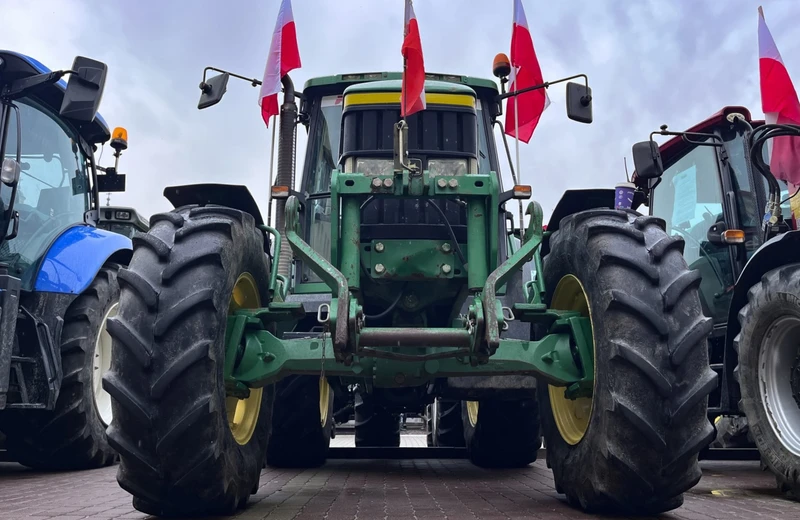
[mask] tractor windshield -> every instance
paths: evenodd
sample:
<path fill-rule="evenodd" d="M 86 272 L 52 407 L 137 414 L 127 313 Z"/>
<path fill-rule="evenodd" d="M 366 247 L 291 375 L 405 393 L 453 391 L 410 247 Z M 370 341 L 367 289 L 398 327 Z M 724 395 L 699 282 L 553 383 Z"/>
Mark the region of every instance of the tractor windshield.
<path fill-rule="evenodd" d="M 734 274 L 728 246 L 712 244 L 706 237 L 710 227 L 724 219 L 722 193 L 716 150 L 713 146 L 696 146 L 665 169 L 662 182 L 654 191 L 652 212 L 666 221 L 668 233 L 685 239 L 684 256 L 690 268 L 699 270 L 702 277 L 701 286 L 701 297 L 706 314 L 713 317 L 716 323 L 727 321 L 728 304 L 731 293 L 727 290 L 734 285 Z"/>
<path fill-rule="evenodd" d="M 33 274 L 36 265 L 54 239 L 71 224 L 83 222 L 90 203 L 87 159 L 81 151 L 71 130 L 51 111 L 32 100 L 25 98 L 16 102 L 19 112 L 21 131 L 21 173 L 13 209 L 19 212 L 19 229 L 16 238 L 4 241 L 0 246 L 0 261 L 8 263 L 10 272 L 22 278 L 23 287 L 31 287 Z M 5 150 L 7 157 L 16 158 L 17 144 L 17 113 L 13 110 Z M 3 190 L 4 197 L 10 197 L 10 190 Z"/>

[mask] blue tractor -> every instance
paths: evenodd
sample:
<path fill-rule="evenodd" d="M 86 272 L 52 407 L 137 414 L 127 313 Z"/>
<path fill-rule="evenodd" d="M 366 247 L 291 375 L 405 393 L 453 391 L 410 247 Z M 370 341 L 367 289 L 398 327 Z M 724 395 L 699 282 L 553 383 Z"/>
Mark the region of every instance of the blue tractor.
<path fill-rule="evenodd" d="M 101 168 L 94 162 L 97 146 L 110 140 L 116 156 L 127 147 L 125 129 L 115 129 L 113 137 L 106 122 L 97 112 L 102 97 L 107 70 L 106 64 L 83 57 L 76 57 L 70 70 L 51 71 L 34 59 L 15 52 L 0 50 L 0 156 L 3 170 L 0 179 L 0 429 L 9 458 L 36 469 L 85 469 L 113 464 L 117 455 L 106 440 L 106 428 L 111 422 L 111 398 L 101 387 L 101 376 L 110 364 L 110 339 L 104 323 L 117 312 L 119 298 L 118 271 L 132 256 L 132 238 L 100 228 L 100 192 L 124 191 L 125 179 L 114 167 Z"/>

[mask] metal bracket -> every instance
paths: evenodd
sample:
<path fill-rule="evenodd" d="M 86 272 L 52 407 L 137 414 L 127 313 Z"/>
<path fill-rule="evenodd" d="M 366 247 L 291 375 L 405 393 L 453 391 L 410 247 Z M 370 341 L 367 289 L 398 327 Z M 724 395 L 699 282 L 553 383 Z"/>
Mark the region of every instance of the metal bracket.
<path fill-rule="evenodd" d="M 516 270 L 520 269 L 524 263 L 531 260 L 535 251 L 541 244 L 543 231 L 542 230 L 543 212 L 541 206 L 536 201 L 531 201 L 528 205 L 526 212 L 531 218 L 520 249 L 511 256 L 489 275 L 484 286 L 482 296 L 485 315 L 485 350 L 483 354 L 491 356 L 497 349 L 500 343 L 500 333 L 506 324 L 501 301 L 497 299 L 496 289 L 504 284 Z"/>
<path fill-rule="evenodd" d="M 350 307 L 350 293 L 347 281 L 343 274 L 338 270 L 300 237 L 299 214 L 299 201 L 297 197 L 291 195 L 285 205 L 285 226 L 287 239 L 295 256 L 299 257 L 316 274 L 328 285 L 332 292 L 332 298 L 329 319 L 332 323 L 331 332 L 334 354 L 337 361 L 344 362 L 348 344 L 348 319 Z"/>

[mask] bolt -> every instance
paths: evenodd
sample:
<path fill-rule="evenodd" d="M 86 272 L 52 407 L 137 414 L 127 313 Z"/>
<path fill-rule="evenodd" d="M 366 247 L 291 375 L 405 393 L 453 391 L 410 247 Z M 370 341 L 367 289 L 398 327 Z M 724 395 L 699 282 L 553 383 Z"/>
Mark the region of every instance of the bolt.
<path fill-rule="evenodd" d="M 394 378 L 395 382 L 398 384 L 402 384 L 404 383 L 406 378 L 404 373 L 397 373 Z"/>
<path fill-rule="evenodd" d="M 449 274 L 451 271 L 451 266 L 448 264 L 443 264 L 441 268 L 442 272 L 445 274 Z"/>
<path fill-rule="evenodd" d="M 444 188 L 447 186 L 447 182 L 445 179 L 441 178 L 439 178 L 437 182 L 438 187 L 440 188 Z"/>
<path fill-rule="evenodd" d="M 383 264 L 379 263 L 377 264 L 376 264 L 374 269 L 376 274 L 383 274 L 385 271 L 385 267 Z"/>
<path fill-rule="evenodd" d="M 391 188 L 393 185 L 393 180 L 389 178 L 385 178 L 383 182 L 383 186 L 386 188 Z"/>
<path fill-rule="evenodd" d="M 374 178 L 371 183 L 373 188 L 380 188 L 382 184 L 381 180 L 378 178 Z"/>
<path fill-rule="evenodd" d="M 381 243 L 379 242 L 375 244 L 375 251 L 379 253 L 383 252 L 384 250 L 384 245 Z"/>
<path fill-rule="evenodd" d="M 407 308 L 411 309 L 415 308 L 418 304 L 418 299 L 413 293 L 408 295 L 404 298 L 404 304 Z"/>
<path fill-rule="evenodd" d="M 451 247 L 449 243 L 444 243 L 442 246 L 442 251 L 445 253 L 450 253 L 452 248 Z"/>
<path fill-rule="evenodd" d="M 452 188 L 457 188 L 458 186 L 458 181 L 454 178 L 449 181 L 449 186 Z"/>

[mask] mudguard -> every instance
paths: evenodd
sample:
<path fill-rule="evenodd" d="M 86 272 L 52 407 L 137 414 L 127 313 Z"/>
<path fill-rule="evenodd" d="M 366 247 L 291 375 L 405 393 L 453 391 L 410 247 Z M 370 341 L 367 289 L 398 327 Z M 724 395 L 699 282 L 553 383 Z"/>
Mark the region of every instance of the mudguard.
<path fill-rule="evenodd" d="M 774 237 L 763 244 L 751 257 L 746 264 L 736 283 L 729 310 L 728 316 L 726 342 L 726 348 L 732 346 L 733 339 L 740 331 L 740 326 L 738 320 L 738 313 L 747 302 L 747 294 L 750 288 L 761 279 L 764 274 L 771 270 L 787 264 L 800 262 L 800 231 L 789 231 Z"/>
<path fill-rule="evenodd" d="M 102 266 L 111 256 L 121 252 L 130 254 L 132 250 L 132 240 L 123 235 L 86 225 L 76 225 L 65 230 L 51 245 L 42 260 L 35 276 L 34 291 L 39 292 L 46 292 L 68 294 L 79 294 L 86 289 Z"/>

